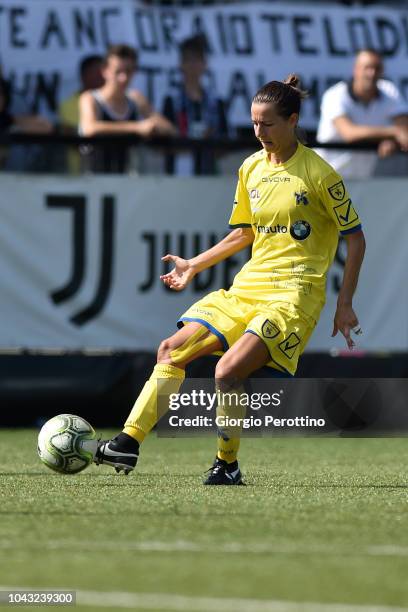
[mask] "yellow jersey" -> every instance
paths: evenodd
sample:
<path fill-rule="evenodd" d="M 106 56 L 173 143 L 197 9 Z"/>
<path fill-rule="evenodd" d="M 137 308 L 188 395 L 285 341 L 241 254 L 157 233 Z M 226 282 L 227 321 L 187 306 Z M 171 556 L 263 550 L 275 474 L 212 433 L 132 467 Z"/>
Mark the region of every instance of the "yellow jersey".
<path fill-rule="evenodd" d="M 251 300 L 265 302 L 281 301 L 294 304 L 317 320 L 325 299 L 326 275 L 335 255 L 339 234 L 346 235 L 361 229 L 361 222 L 339 174 L 314 151 L 299 143 L 295 154 L 286 162 L 276 165 L 271 163 L 265 150 L 258 151 L 246 159 L 240 169 L 233 210 L 229 222 L 231 228 L 252 227 L 254 234 L 251 258 L 235 277 L 230 293 Z"/>

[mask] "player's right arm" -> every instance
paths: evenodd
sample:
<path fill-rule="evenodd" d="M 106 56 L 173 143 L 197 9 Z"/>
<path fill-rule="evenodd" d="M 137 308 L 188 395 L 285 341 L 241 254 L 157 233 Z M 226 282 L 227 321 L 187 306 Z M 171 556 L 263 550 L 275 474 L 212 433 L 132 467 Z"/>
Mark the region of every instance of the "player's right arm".
<path fill-rule="evenodd" d="M 183 290 L 191 281 L 197 273 L 215 265 L 221 261 L 240 251 L 250 245 L 254 239 L 254 234 L 251 227 L 234 228 L 227 236 L 214 246 L 189 260 L 170 254 L 165 255 L 161 260 L 174 263 L 175 267 L 170 273 L 160 276 L 161 280 L 170 288 L 179 291 Z"/>
<path fill-rule="evenodd" d="M 175 268 L 169 273 L 160 277 L 165 284 L 172 289 L 180 291 L 186 287 L 196 274 L 214 265 L 249 246 L 253 243 L 255 235 L 252 226 L 252 222 L 250 205 L 243 163 L 239 171 L 239 177 L 236 190 L 233 209 L 229 221 L 229 225 L 232 230 L 227 236 L 214 246 L 195 257 L 190 260 L 185 260 L 176 256 L 169 254 L 162 258 L 165 261 L 173 261 Z"/>

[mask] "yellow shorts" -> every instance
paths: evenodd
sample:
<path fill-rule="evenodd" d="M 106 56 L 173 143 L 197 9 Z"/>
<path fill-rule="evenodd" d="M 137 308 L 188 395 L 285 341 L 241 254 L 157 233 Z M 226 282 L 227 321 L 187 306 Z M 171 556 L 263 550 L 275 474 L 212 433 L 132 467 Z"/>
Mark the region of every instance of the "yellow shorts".
<path fill-rule="evenodd" d="M 179 327 L 192 321 L 201 323 L 220 339 L 224 353 L 245 333 L 253 333 L 264 341 L 270 353 L 271 361 L 266 365 L 293 376 L 297 368 L 298 360 L 308 341 L 317 322 L 293 304 L 285 302 L 274 302 L 268 303 L 254 302 L 232 295 L 227 291 L 223 289 L 211 293 L 191 306 L 180 318 L 178 322 Z"/>

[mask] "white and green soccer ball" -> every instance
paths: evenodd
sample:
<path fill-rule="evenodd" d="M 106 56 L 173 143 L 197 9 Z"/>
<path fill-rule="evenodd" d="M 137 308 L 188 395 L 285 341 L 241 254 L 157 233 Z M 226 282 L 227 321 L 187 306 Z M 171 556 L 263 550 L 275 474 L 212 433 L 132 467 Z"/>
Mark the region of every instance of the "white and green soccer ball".
<path fill-rule="evenodd" d="M 45 423 L 39 433 L 38 440 L 38 453 L 42 462 L 51 469 L 58 472 L 66 474 L 74 474 L 83 470 L 92 463 L 96 452 L 97 446 L 96 434 L 92 426 L 83 418 L 75 415 L 67 414 L 62 414 L 52 418 Z"/>

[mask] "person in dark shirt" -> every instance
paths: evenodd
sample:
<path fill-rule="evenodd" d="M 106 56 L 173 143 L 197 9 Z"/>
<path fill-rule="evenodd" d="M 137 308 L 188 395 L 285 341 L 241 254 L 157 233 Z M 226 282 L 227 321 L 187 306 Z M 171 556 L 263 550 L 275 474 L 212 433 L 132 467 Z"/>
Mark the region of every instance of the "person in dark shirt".
<path fill-rule="evenodd" d="M 221 137 L 227 135 L 228 131 L 226 115 L 223 101 L 217 97 L 207 88 L 202 83 L 207 67 L 207 46 L 205 36 L 198 35 L 185 39 L 179 46 L 180 60 L 180 68 L 182 79 L 179 90 L 173 95 L 166 96 L 163 107 L 163 115 L 177 127 L 180 136 L 192 138 L 203 139 L 210 137 Z M 166 165 L 166 171 L 171 174 L 183 175 L 204 174 L 214 174 L 216 170 L 216 157 L 212 151 L 202 150 L 193 154 L 189 153 L 181 153 L 167 156 Z"/>
<path fill-rule="evenodd" d="M 12 109 L 12 92 L 10 82 L 0 75 L 0 133 L 4 133 L 17 132 L 31 134 L 46 134 L 51 132 L 53 128 L 51 122 L 47 119 L 38 115 L 15 113 Z M 13 144 L 1 150 L 0 157 L 0 164 L 3 169 L 11 171 L 35 170 L 35 165 L 34 161 L 41 151 L 38 146 L 28 145 Z"/>
<path fill-rule="evenodd" d="M 83 92 L 79 98 L 80 118 L 80 133 L 85 136 L 94 136 L 100 134 L 135 134 L 146 138 L 158 135 L 174 135 L 176 131 L 173 125 L 166 119 L 152 108 L 151 104 L 141 92 L 135 89 L 129 89 L 130 83 L 137 70 L 137 52 L 131 47 L 121 44 L 110 47 L 104 59 L 102 73 L 104 84 L 101 88 Z M 116 172 L 122 172 L 126 170 L 127 160 L 127 153 L 124 147 L 99 147 L 86 148 L 91 162 L 90 166 L 93 171 Z"/>

